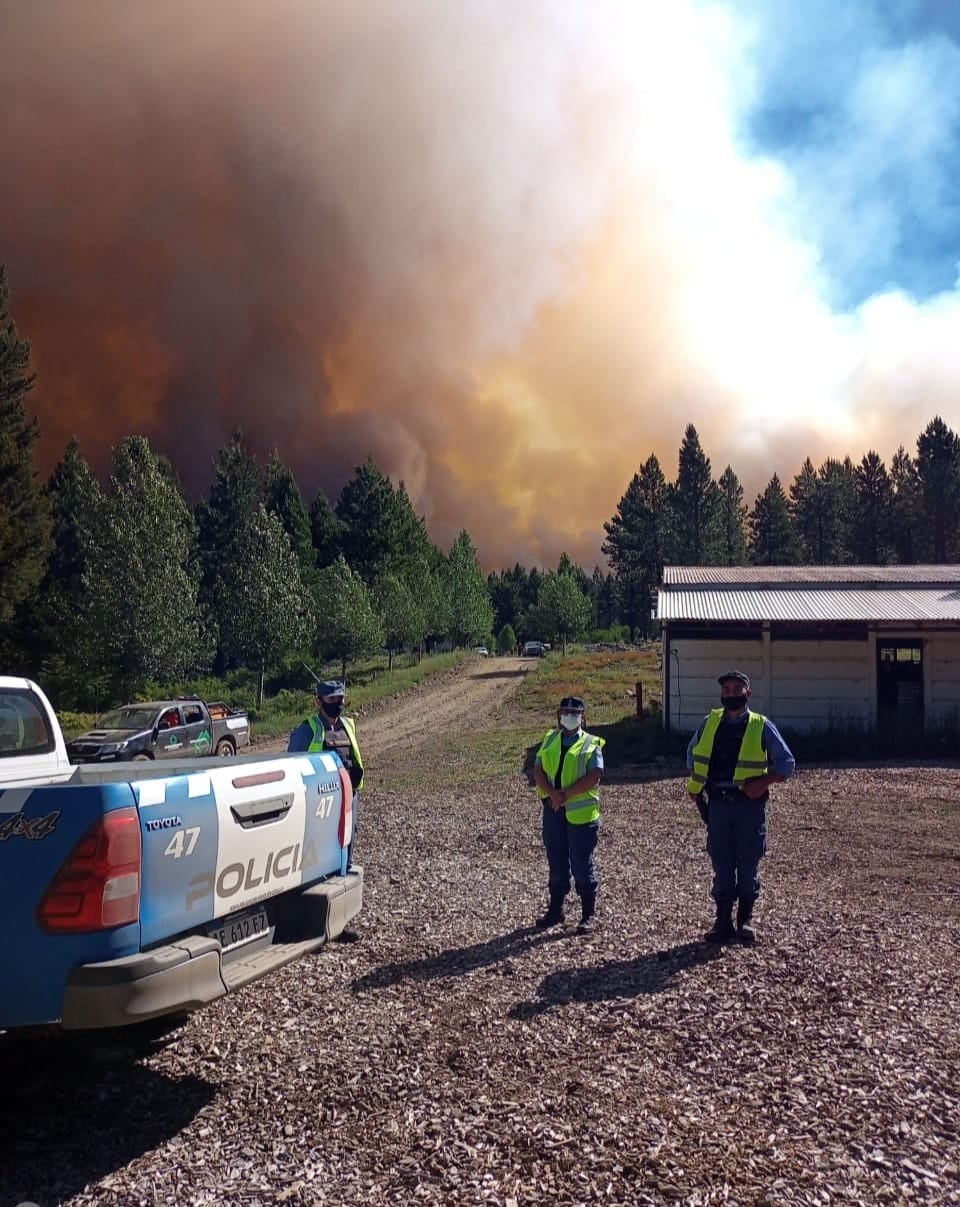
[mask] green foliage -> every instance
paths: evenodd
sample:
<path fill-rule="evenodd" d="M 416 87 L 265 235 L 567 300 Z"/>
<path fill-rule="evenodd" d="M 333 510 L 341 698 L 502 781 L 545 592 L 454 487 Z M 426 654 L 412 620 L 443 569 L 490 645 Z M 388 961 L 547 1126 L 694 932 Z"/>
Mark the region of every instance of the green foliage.
<path fill-rule="evenodd" d="M 467 532 L 462 530 L 450 550 L 445 569 L 444 582 L 449 609 L 449 634 L 455 646 L 471 645 L 483 639 L 491 630 L 493 623 L 493 611 L 486 584 L 477 556 L 477 551 Z"/>
<path fill-rule="evenodd" d="M 863 459 L 855 471 L 856 493 L 856 511 L 851 535 L 852 545 L 852 559 L 855 564 L 878 565 L 886 564 L 890 559 L 892 540 L 892 512 L 893 494 L 892 483 L 883 462 L 875 451 L 871 450 Z"/>
<path fill-rule="evenodd" d="M 703 451 L 696 428 L 688 424 L 680 450 L 677 482 L 670 490 L 670 502 L 674 520 L 673 527 L 675 538 L 672 556 L 678 563 L 691 565 L 714 564 L 719 560 L 720 546 L 720 519 L 721 507 L 720 490 L 712 480 L 710 462 Z"/>
<path fill-rule="evenodd" d="M 221 571 L 218 610 L 221 645 L 229 660 L 258 668 L 261 677 L 258 705 L 262 703 L 264 673 L 275 667 L 288 655 L 306 641 L 312 612 L 302 583 L 299 563 L 281 519 L 259 504 L 247 528 L 247 538 L 243 556 L 227 563 Z"/>
<path fill-rule="evenodd" d="M 30 345 L 18 336 L 16 327 L 8 311 L 8 287 L 5 269 L 0 265 L 0 584 L 0 631 L 11 622 L 17 605 L 30 597 L 42 578 L 50 545 L 48 507 L 37 480 L 33 456 L 39 430 L 36 420 L 27 417 L 26 399 L 34 381 L 30 368 Z"/>
<path fill-rule="evenodd" d="M 749 518 L 750 534 L 750 556 L 755 565 L 779 565 L 790 564 L 795 560 L 796 552 L 795 538 L 790 518 L 787 500 L 778 476 L 775 474 L 764 491 L 758 496 Z"/>
<path fill-rule="evenodd" d="M 941 564 L 960 554 L 957 526 L 957 515 L 960 510 L 960 439 L 938 415 L 927 426 L 918 439 L 916 466 L 925 521 L 930 537 L 930 555 L 934 563 Z"/>
<path fill-rule="evenodd" d="M 631 481 L 625 494 L 621 497 L 616 514 L 604 526 L 606 537 L 602 547 L 617 577 L 623 620 L 630 626 L 631 636 L 639 628 L 645 637 L 649 632 L 653 594 L 660 582 L 665 558 L 673 544 L 668 488 L 657 457 L 653 454 Z"/>
<path fill-rule="evenodd" d="M 369 456 L 364 464 L 356 468 L 354 476 L 344 487 L 337 501 L 336 514 L 342 526 L 341 548 L 348 563 L 369 586 L 386 570 L 395 567 L 400 556 L 401 520 L 393 488 L 389 480 Z"/>
<path fill-rule="evenodd" d="M 352 661 L 366 656 L 381 648 L 384 641 L 383 625 L 376 611 L 369 591 L 360 575 L 352 569 L 341 554 L 332 565 L 319 572 L 318 605 L 319 622 L 315 645 L 321 656 L 338 659 L 341 664 L 341 674 L 345 679 L 348 664 Z"/>
<path fill-rule="evenodd" d="M 344 527 L 334 511 L 324 491 L 319 489 L 310 507 L 309 515 L 312 541 L 315 555 L 315 563 L 320 569 L 332 565 L 342 550 Z"/>
<path fill-rule="evenodd" d="M 572 573 L 546 574 L 541 585 L 538 607 L 539 616 L 545 632 L 554 640 L 559 638 L 565 654 L 568 641 L 577 637 L 589 625 L 592 609 L 589 601 Z"/>
<path fill-rule="evenodd" d="M 718 482 L 719 497 L 718 512 L 718 563 L 724 565 L 733 566 L 745 564 L 747 559 L 747 546 L 745 528 L 747 509 L 743 501 L 744 493 L 742 485 L 731 467 L 727 465 Z"/>
<path fill-rule="evenodd" d="M 198 608 L 196 584 L 188 571 L 195 532 L 193 521 L 168 463 L 153 453 L 145 437 L 130 437 L 115 448 L 108 495 L 100 508 L 85 581 L 97 666 L 123 694 L 133 695 L 147 679 L 177 679 L 196 667 L 205 656 L 203 628 Z"/>
<path fill-rule="evenodd" d="M 515 632 L 510 624 L 506 624 L 500 630 L 496 640 L 496 650 L 501 655 L 508 655 L 514 653 L 518 644 Z"/>
<path fill-rule="evenodd" d="M 311 594 L 316 581 L 316 555 L 312 539 L 311 522 L 300 491 L 292 472 L 275 450 L 265 469 L 264 476 L 263 501 L 267 511 L 278 518 L 289 540 L 290 546 L 297 560 L 301 581 L 307 594 Z"/>
<path fill-rule="evenodd" d="M 372 594 L 382 624 L 387 648 L 392 653 L 411 645 L 418 647 L 425 633 L 425 618 L 421 603 L 404 581 L 394 574 L 386 573 L 378 581 Z"/>

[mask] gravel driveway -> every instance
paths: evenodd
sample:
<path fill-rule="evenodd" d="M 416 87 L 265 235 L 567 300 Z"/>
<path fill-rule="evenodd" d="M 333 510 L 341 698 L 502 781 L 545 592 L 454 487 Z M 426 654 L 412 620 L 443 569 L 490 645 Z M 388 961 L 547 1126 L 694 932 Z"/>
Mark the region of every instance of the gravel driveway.
<path fill-rule="evenodd" d="M 535 803 L 523 774 L 485 781 L 467 791 L 429 787 L 441 728 L 468 727 L 480 708 L 501 713 L 509 736 L 509 695 L 531 663 L 492 659 L 361 718 L 361 740 L 373 773 L 362 805 L 359 855 L 368 875 L 360 943 L 336 944 L 193 1016 L 170 1040 L 133 1057 L 122 1048 L 95 1053 L 62 1042 L 0 1047 L 0 1204 L 371 1204 L 667 1204 L 960 1203 L 960 773 L 956 765 L 801 771 L 774 798 L 757 948 L 711 948 L 698 941 L 712 917 L 703 834 L 676 767 L 642 780 L 609 770 L 599 853 L 601 926 L 593 937 L 577 937 L 572 928 L 540 934 L 529 925 L 544 903 L 545 868 Z M 419 774 L 417 790 L 391 791 L 376 768 L 385 764 Z"/>

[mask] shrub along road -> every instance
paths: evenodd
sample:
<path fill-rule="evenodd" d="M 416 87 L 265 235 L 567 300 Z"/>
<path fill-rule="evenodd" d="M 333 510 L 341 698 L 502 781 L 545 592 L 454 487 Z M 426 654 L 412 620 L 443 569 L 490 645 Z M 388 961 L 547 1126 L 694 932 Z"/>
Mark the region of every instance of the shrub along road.
<path fill-rule="evenodd" d="M 372 785 L 361 803 L 359 852 L 368 877 L 360 943 L 337 944 L 192 1017 L 171 1042 L 135 1060 L 63 1065 L 54 1045 L 25 1064 L 0 1066 L 0 1203 L 83 1204 L 665 1204 L 960 1203 L 960 1013 L 960 769 L 951 765 L 804 770 L 775 792 L 757 948 L 710 948 L 697 938 L 712 918 L 703 833 L 676 766 L 644 778 L 607 783 L 599 855 L 601 928 L 587 939 L 568 928 L 541 934 L 529 926 L 544 902 L 545 870 L 533 793 L 513 754 L 492 772 L 491 734 L 519 752 L 514 726 L 531 724 L 513 688 L 525 667 L 490 659 L 454 680 L 360 718 Z"/>

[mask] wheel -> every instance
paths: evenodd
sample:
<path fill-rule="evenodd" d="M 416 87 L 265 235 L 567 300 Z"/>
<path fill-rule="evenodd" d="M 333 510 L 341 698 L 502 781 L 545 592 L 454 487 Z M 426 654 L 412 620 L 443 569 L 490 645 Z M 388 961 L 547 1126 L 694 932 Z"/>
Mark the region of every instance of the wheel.
<path fill-rule="evenodd" d="M 235 749 L 232 741 L 227 738 L 223 738 L 218 743 L 216 747 L 216 755 L 221 758 L 232 758 L 235 754 Z"/>
<path fill-rule="evenodd" d="M 152 756 L 146 753 L 141 752 L 134 755 L 132 761 L 151 761 Z"/>

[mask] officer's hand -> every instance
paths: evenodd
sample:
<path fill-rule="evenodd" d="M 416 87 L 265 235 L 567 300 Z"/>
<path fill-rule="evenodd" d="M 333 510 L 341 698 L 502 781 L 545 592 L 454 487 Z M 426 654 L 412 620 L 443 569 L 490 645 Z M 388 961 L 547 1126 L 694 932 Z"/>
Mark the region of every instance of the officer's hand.
<path fill-rule="evenodd" d="M 768 788 L 768 784 L 765 777 L 755 777 L 744 782 L 743 789 L 744 793 L 749 799 L 754 800 L 761 798 L 766 792 Z"/>

